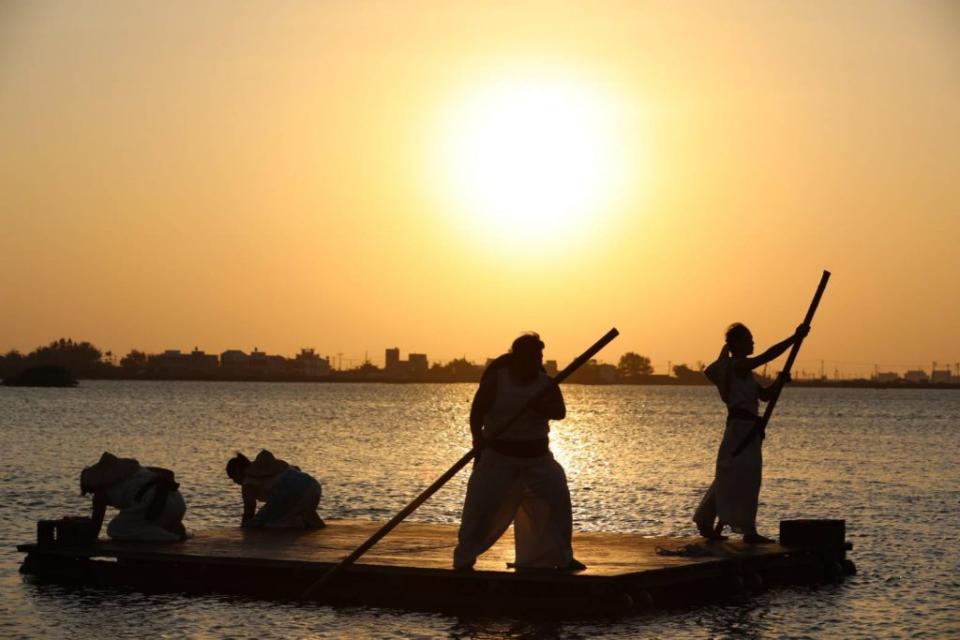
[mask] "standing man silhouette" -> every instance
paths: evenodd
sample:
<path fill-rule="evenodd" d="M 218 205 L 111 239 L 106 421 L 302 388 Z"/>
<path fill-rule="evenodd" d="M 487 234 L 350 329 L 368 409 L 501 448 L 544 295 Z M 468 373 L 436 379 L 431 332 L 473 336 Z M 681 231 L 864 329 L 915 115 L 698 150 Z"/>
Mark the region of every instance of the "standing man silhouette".
<path fill-rule="evenodd" d="M 543 370 L 543 343 L 535 332 L 519 336 L 514 342 L 510 352 L 496 359 L 484 373 L 471 407 L 470 426 L 477 457 L 469 480 L 453 562 L 455 570 L 471 570 L 478 556 L 495 543 L 510 525 L 514 523 L 516 567 L 574 571 L 586 568 L 572 556 L 572 510 L 565 472 L 549 450 L 549 420 L 564 419 L 566 411 L 561 391 Z M 526 406 L 530 407 L 505 432 L 490 441 L 489 434 Z"/>

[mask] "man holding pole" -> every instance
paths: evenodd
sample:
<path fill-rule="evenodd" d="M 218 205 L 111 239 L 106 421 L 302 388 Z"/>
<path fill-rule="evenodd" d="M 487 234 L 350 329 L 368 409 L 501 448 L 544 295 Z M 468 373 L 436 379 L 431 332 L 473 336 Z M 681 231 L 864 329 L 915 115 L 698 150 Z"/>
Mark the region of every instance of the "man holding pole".
<path fill-rule="evenodd" d="M 513 522 L 515 535 L 516 568 L 583 570 L 585 566 L 574 559 L 572 551 L 572 514 L 570 496 L 564 471 L 549 450 L 549 420 L 563 420 L 566 411 L 560 388 L 543 370 L 543 343 L 536 333 L 520 335 L 514 342 L 510 352 L 496 359 L 485 371 L 471 406 L 470 425 L 477 456 L 468 484 L 457 545 L 453 561 L 455 570 L 470 570 L 478 556 L 490 548 Z M 512 420 L 507 429 L 499 428 Z"/>

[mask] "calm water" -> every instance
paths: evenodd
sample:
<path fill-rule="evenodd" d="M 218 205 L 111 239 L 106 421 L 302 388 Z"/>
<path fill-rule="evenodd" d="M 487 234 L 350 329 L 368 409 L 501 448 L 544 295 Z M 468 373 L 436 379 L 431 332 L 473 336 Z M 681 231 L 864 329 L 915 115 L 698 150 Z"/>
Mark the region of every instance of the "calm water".
<path fill-rule="evenodd" d="M 90 505 L 78 496 L 78 472 L 106 450 L 176 470 L 188 505 L 186 525 L 195 529 L 237 522 L 241 510 L 239 494 L 222 472 L 225 461 L 237 448 L 250 454 L 265 446 L 317 476 L 324 484 L 323 516 L 383 519 L 394 513 L 466 450 L 469 441 L 466 421 L 472 385 L 355 385 L 84 381 L 78 389 L 0 389 L 0 423 L 4 509 L 0 510 L 0 637 L 241 637 L 245 638 L 334 637 L 696 637 L 840 637 L 853 638 L 960 637 L 960 391 L 786 390 L 766 443 L 760 531 L 775 535 L 779 518 L 845 517 L 860 574 L 838 585 L 773 591 L 722 605 L 599 622 L 546 625 L 506 619 L 474 619 L 366 608 L 336 609 L 210 597 L 152 596 L 29 584 L 20 577 L 14 543 L 35 539 L 35 520 L 84 513 Z M 567 386 L 568 418 L 553 428 L 554 449 L 570 478 L 577 529 L 669 534 L 693 534 L 689 516 L 709 478 L 722 427 L 722 406 L 710 388 Z M 457 522 L 465 483 L 465 473 L 432 498 L 413 517 L 429 521 Z"/>

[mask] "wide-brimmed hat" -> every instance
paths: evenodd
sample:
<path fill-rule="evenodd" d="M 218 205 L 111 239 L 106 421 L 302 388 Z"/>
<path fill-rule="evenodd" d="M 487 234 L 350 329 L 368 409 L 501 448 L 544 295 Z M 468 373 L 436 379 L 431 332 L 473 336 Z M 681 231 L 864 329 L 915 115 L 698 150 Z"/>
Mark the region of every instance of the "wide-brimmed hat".
<path fill-rule="evenodd" d="M 99 490 L 110 486 L 130 476 L 140 468 L 140 464 L 136 459 L 120 458 L 108 452 L 104 452 L 97 463 L 82 470 L 80 477 L 81 495 Z"/>
<path fill-rule="evenodd" d="M 288 469 L 290 466 L 286 461 L 276 458 L 272 453 L 264 449 L 257 456 L 244 471 L 245 477 L 270 477 L 278 474 Z"/>

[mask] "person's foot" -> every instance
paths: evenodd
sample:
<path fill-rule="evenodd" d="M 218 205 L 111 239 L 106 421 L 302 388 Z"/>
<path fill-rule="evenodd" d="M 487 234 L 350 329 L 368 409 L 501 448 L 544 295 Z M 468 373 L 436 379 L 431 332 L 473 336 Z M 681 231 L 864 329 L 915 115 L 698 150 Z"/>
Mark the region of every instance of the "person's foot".
<path fill-rule="evenodd" d="M 320 518 L 318 517 L 314 519 L 313 518 L 305 520 L 305 528 L 311 530 L 315 530 L 325 528 L 327 524 Z"/>
<path fill-rule="evenodd" d="M 557 572 L 572 573 L 583 571 L 588 567 L 574 558 L 566 565 L 553 567 L 549 566 L 530 566 L 518 565 L 513 562 L 507 563 L 507 568 L 512 569 L 519 573 L 553 573 Z"/>
<path fill-rule="evenodd" d="M 697 528 L 700 535 L 709 541 L 723 541 L 728 539 L 728 537 L 722 534 L 720 529 L 716 529 L 711 526 L 697 523 Z"/>
<path fill-rule="evenodd" d="M 587 566 L 581 562 L 574 558 L 564 567 L 561 567 L 561 570 L 571 572 L 578 572 L 586 570 Z"/>
<path fill-rule="evenodd" d="M 743 538 L 743 542 L 747 544 L 775 544 L 777 541 L 754 532 L 755 533 L 744 534 Z"/>
<path fill-rule="evenodd" d="M 469 565 L 455 566 L 452 571 L 463 573 L 474 572 L 475 570 L 473 564 Z"/>

